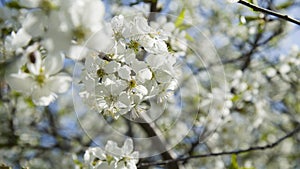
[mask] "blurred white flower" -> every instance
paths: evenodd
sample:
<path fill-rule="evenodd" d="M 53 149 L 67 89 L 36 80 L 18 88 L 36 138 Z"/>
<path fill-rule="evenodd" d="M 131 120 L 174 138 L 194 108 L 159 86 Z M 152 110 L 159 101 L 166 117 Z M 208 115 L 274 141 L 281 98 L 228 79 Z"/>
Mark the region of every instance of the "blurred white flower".
<path fill-rule="evenodd" d="M 289 65 L 288 64 L 284 64 L 280 66 L 282 67 L 279 68 L 279 72 L 282 74 L 284 74 L 288 73 L 291 69 Z"/>
<path fill-rule="evenodd" d="M 12 32 L 11 37 L 11 44 L 14 49 L 17 49 L 23 47 L 27 45 L 31 39 L 31 36 L 26 32 L 24 28 L 20 28 L 22 29 L 19 29 L 17 33 Z"/>
<path fill-rule="evenodd" d="M 269 67 L 266 71 L 266 75 L 271 78 L 272 77 L 274 77 L 275 76 L 277 72 L 276 73 L 276 69 L 270 67 L 270 69 Z"/>
<path fill-rule="evenodd" d="M 63 59 L 59 58 L 60 59 L 54 59 L 57 57 L 62 57 L 60 56 L 48 56 L 44 59 L 42 59 L 41 55 L 37 48 L 28 48 L 25 56 L 27 59 L 26 63 L 18 70 L 18 73 L 12 73 L 7 75 L 6 79 L 9 84 L 13 89 L 28 95 L 31 95 L 33 101 L 36 105 L 43 106 L 47 106 L 57 98 L 57 93 L 62 93 L 66 92 L 69 88 L 72 78 L 67 74 L 62 72 L 58 73 L 61 69 L 63 64 Z M 48 57 L 53 57 L 55 58 L 50 59 Z"/>
<path fill-rule="evenodd" d="M 19 3 L 22 5 L 34 8 L 39 8 L 42 10 L 34 10 L 30 11 L 22 23 L 22 25 L 24 28 L 31 36 L 40 38 L 43 45 L 48 51 L 49 53 L 68 52 L 69 49 L 73 44 L 80 45 L 84 44 L 86 40 L 99 31 L 103 26 L 103 21 L 105 9 L 104 10 L 104 5 L 101 1 L 95 0 L 88 0 L 84 2 L 80 0 L 51 1 L 47 0 L 38 0 L 33 3 L 33 2 L 27 0 L 23 0 Z M 104 35 L 100 35 L 102 38 L 98 38 L 99 34 L 97 34 L 97 38 L 93 38 L 93 43 L 99 43 L 103 40 L 103 36 Z M 83 59 L 77 56 L 73 57 L 74 52 L 71 56 L 71 58 Z M 90 44 L 87 44 L 88 47 L 91 47 Z"/>

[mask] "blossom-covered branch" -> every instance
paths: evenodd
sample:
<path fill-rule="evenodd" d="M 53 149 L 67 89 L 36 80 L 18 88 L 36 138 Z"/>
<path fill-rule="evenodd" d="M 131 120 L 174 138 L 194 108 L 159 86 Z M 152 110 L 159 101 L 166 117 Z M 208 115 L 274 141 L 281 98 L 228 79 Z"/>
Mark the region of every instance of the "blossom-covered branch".
<path fill-rule="evenodd" d="M 267 9 L 263 8 L 248 2 L 244 0 L 240 0 L 237 2 L 243 5 L 253 9 L 255 11 L 259 11 L 266 14 L 272 15 L 281 19 L 291 22 L 295 24 L 300 25 L 300 21 L 291 17 L 287 15 L 283 14 Z"/>
<path fill-rule="evenodd" d="M 276 141 L 271 144 L 268 144 L 264 146 L 256 146 L 250 147 L 246 149 L 242 149 L 229 151 L 226 151 L 215 153 L 202 154 L 198 155 L 179 158 L 172 160 L 168 160 L 156 162 L 148 163 L 141 163 L 137 166 L 140 167 L 145 167 L 152 166 L 165 165 L 169 163 L 177 162 L 182 161 L 188 161 L 191 159 L 199 158 L 203 158 L 210 157 L 227 155 L 238 154 L 254 151 L 259 150 L 271 149 L 271 148 L 275 147 L 288 138 L 291 137 L 300 131 L 300 125 L 298 125 L 294 130 L 288 133 L 284 136 L 280 138 Z"/>

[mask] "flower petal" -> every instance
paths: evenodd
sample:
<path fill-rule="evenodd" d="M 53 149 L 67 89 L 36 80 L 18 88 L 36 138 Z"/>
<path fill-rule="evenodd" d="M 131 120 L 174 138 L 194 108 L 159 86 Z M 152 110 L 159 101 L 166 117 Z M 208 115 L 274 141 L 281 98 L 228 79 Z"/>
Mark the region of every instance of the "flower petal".
<path fill-rule="evenodd" d="M 32 95 L 32 99 L 34 103 L 35 104 L 39 106 L 47 106 L 57 98 L 57 95 L 49 90 L 48 88 L 44 87 L 42 88 L 37 88 L 33 91 Z"/>
<path fill-rule="evenodd" d="M 11 74 L 7 76 L 6 75 L 6 80 L 12 89 L 22 92 L 27 93 L 31 93 L 32 90 L 35 83 L 34 79 L 29 75 L 24 73 L 20 73 L 22 74 Z"/>
<path fill-rule="evenodd" d="M 152 72 L 148 69 L 150 68 L 146 68 L 141 70 L 140 70 L 137 75 L 137 79 L 143 83 L 147 80 L 150 80 L 152 77 Z"/>
<path fill-rule="evenodd" d="M 64 73 L 60 73 L 54 76 L 51 76 L 46 82 L 47 87 L 53 92 L 58 93 L 63 93 L 67 91 L 69 89 L 72 79 L 68 74 Z"/>
<path fill-rule="evenodd" d="M 115 61 L 112 61 L 110 62 L 106 65 L 104 67 L 105 72 L 109 74 L 112 73 L 116 72 L 117 71 L 118 71 L 121 65 L 121 64 Z"/>
<path fill-rule="evenodd" d="M 123 146 L 122 149 L 123 152 L 121 152 L 125 155 L 127 155 L 131 154 L 132 150 L 133 152 L 133 140 L 129 138 L 128 137 L 125 141 Z"/>
<path fill-rule="evenodd" d="M 61 54 L 57 53 L 55 54 L 50 54 L 46 57 L 44 61 L 45 69 L 45 73 L 49 75 L 55 74 L 60 71 L 63 67 L 64 61 L 64 56 Z"/>
<path fill-rule="evenodd" d="M 121 155 L 122 151 L 118 146 L 117 143 L 109 140 L 106 145 L 105 148 L 105 149 L 108 153 L 112 153 L 111 154 L 116 156 L 117 155 Z"/>

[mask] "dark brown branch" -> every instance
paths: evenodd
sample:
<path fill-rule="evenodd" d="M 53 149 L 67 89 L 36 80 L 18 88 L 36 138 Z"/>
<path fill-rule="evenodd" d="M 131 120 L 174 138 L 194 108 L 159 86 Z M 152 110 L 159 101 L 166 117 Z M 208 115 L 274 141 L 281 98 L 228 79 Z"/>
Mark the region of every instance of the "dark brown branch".
<path fill-rule="evenodd" d="M 151 119 L 145 114 L 141 114 L 140 116 L 140 120 L 144 122 L 139 123 L 139 124 L 144 131 L 145 131 L 149 138 L 150 137 L 156 137 L 153 140 L 152 145 L 153 143 L 153 148 L 155 148 L 160 151 L 164 151 L 163 152 L 161 155 L 163 159 L 170 162 L 166 164 L 168 168 L 173 169 L 179 169 L 179 167 L 172 152 L 165 150 L 166 146 L 166 142 L 163 137 L 159 137 L 163 135 L 162 134 L 161 131 L 157 128 L 154 122 L 151 122 Z M 141 167 L 143 167 L 142 165 Z"/>
<path fill-rule="evenodd" d="M 150 8 L 149 21 L 154 21 L 155 19 L 156 12 L 158 12 L 157 5 L 157 0 L 144 0 L 145 3 L 150 3 Z"/>
<path fill-rule="evenodd" d="M 255 39 L 252 45 L 251 50 L 244 55 L 243 56 L 245 61 L 244 62 L 242 65 L 241 70 L 244 71 L 248 68 L 251 62 L 252 55 L 254 54 L 259 46 L 258 43 L 259 41 L 262 37 L 264 31 L 261 31 L 263 32 L 258 32 L 260 33 L 256 34 Z M 257 30 L 259 27 L 259 25 L 257 25 Z M 265 30 L 265 24 L 263 29 Z"/>
<path fill-rule="evenodd" d="M 126 122 L 126 124 L 128 128 L 126 134 L 128 137 L 133 137 L 134 134 L 133 133 L 131 121 L 125 118 L 124 119 Z"/>
<path fill-rule="evenodd" d="M 267 14 L 271 15 L 284 20 L 291 22 L 300 26 L 300 21 L 291 17 L 287 15 L 283 14 L 267 9 L 263 8 L 248 2 L 244 0 L 240 0 L 237 2 L 252 9 L 255 11 L 257 11 Z"/>
<path fill-rule="evenodd" d="M 145 167 L 152 166 L 165 165 L 169 163 L 184 161 L 186 161 L 197 158 L 204 158 L 218 156 L 228 155 L 245 153 L 253 151 L 270 149 L 278 145 L 282 142 L 288 138 L 293 136 L 295 134 L 300 131 L 300 125 L 298 125 L 295 129 L 271 144 L 268 144 L 264 146 L 258 146 L 250 147 L 246 149 L 235 150 L 231 151 L 227 151 L 215 153 L 211 153 L 199 155 L 192 156 L 181 158 L 176 159 L 172 160 L 168 160 L 150 163 L 142 163 L 137 167 Z"/>

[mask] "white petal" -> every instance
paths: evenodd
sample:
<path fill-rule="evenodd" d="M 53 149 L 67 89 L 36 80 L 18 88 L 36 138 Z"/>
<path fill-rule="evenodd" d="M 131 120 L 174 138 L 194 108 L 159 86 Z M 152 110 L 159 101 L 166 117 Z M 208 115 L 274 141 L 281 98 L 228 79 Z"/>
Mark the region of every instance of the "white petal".
<path fill-rule="evenodd" d="M 122 66 L 118 71 L 118 75 L 123 79 L 128 80 L 130 79 L 130 72 L 131 74 L 130 70 L 131 71 L 130 67 L 129 67 L 125 65 L 126 66 Z"/>
<path fill-rule="evenodd" d="M 144 17 L 140 16 L 139 16 L 135 18 L 135 22 L 136 28 L 138 33 L 143 33 L 141 34 L 146 33 L 147 33 L 151 31 L 151 27 L 149 26 L 147 21 Z"/>
<path fill-rule="evenodd" d="M 112 38 L 112 30 L 108 28 L 109 27 L 105 25 L 105 26 L 102 30 L 95 33 L 88 39 L 86 46 L 91 49 L 94 49 L 98 51 L 104 51 L 111 48 L 113 46 L 114 42 Z M 104 39 L 106 40 L 103 40 Z M 99 45 L 100 44 L 102 45 Z"/>
<path fill-rule="evenodd" d="M 126 169 L 137 169 L 136 164 L 135 166 L 134 162 L 129 161 L 127 164 Z"/>
<path fill-rule="evenodd" d="M 135 70 L 133 71 L 137 73 L 139 71 L 145 68 L 147 68 L 147 65 L 143 62 L 136 59 L 133 61 L 132 60 L 132 65 L 131 63 L 132 69 Z"/>
<path fill-rule="evenodd" d="M 143 69 L 138 72 L 137 76 L 138 80 L 142 82 L 143 84 L 146 80 L 150 80 L 152 77 L 152 72 L 147 68 L 145 69 Z"/>
<path fill-rule="evenodd" d="M 135 54 L 133 53 L 129 54 L 124 56 L 125 60 L 125 61 L 127 64 L 131 64 L 132 62 L 136 60 Z"/>
<path fill-rule="evenodd" d="M 110 62 L 106 65 L 104 67 L 105 72 L 110 74 L 115 72 L 118 71 L 121 65 L 121 64 L 115 61 L 112 61 Z"/>
<path fill-rule="evenodd" d="M 170 81 L 172 78 L 172 76 L 168 73 L 164 71 L 159 71 L 155 72 L 155 77 L 158 82 L 162 83 L 166 83 L 170 82 Z"/>
<path fill-rule="evenodd" d="M 60 73 L 56 75 L 51 77 L 45 82 L 48 88 L 52 91 L 56 93 L 63 93 L 67 91 L 69 89 L 72 79 L 70 76 L 65 73 Z"/>
<path fill-rule="evenodd" d="M 119 97 L 119 102 L 121 103 L 120 108 L 125 108 L 130 106 L 131 105 L 131 101 L 129 95 L 124 92 L 122 92 Z"/>
<path fill-rule="evenodd" d="M 77 45 L 73 45 L 75 46 L 71 46 L 69 52 L 68 57 L 69 57 L 74 60 L 81 60 L 86 57 L 86 56 L 88 53 L 88 49 L 86 47 Z"/>
<path fill-rule="evenodd" d="M 124 90 L 128 87 L 127 83 L 126 82 L 122 80 L 118 80 L 118 81 L 110 86 L 109 89 L 112 95 L 117 96 Z"/>
<path fill-rule="evenodd" d="M 93 148 L 88 148 L 85 153 L 84 156 L 84 161 L 85 163 L 90 164 L 94 162 L 95 157 L 99 158 L 102 161 L 98 161 L 95 167 L 101 165 L 103 159 L 104 161 L 106 158 L 106 156 L 104 152 L 101 148 L 97 147 L 91 147 Z"/>
<path fill-rule="evenodd" d="M 139 85 L 134 88 L 135 89 L 135 93 L 136 92 L 139 94 L 144 95 L 142 96 L 147 95 L 148 92 L 147 88 L 142 85 Z"/>
<path fill-rule="evenodd" d="M 150 66 L 155 68 L 161 66 L 164 62 L 165 57 L 160 55 L 157 55 L 151 54 L 146 57 L 146 61 Z"/>
<path fill-rule="evenodd" d="M 155 42 L 152 50 L 155 52 L 159 53 L 163 53 L 168 52 L 168 48 L 166 44 L 163 40 L 156 40 Z"/>
<path fill-rule="evenodd" d="M 55 74 L 60 71 L 63 67 L 64 61 L 64 56 L 61 54 L 59 53 L 55 53 L 57 54 L 50 54 L 46 57 L 44 61 L 45 69 L 45 73 L 49 75 Z"/>
<path fill-rule="evenodd" d="M 13 74 L 6 76 L 6 80 L 12 89 L 25 93 L 31 93 L 32 89 L 34 88 L 35 82 L 33 78 L 27 74 L 23 73 L 21 74 Z"/>
<path fill-rule="evenodd" d="M 169 22 L 167 23 L 163 26 L 163 28 L 164 30 L 170 32 L 171 32 L 176 28 L 174 24 L 175 23 Z"/>
<path fill-rule="evenodd" d="M 127 138 L 124 143 L 124 144 L 122 148 L 123 154 L 126 155 L 130 154 L 133 150 L 133 140 L 129 138 Z"/>
<path fill-rule="evenodd" d="M 124 16 L 122 15 L 118 15 L 120 16 L 114 16 L 116 17 L 112 18 L 111 23 L 112 29 L 116 32 L 121 32 L 121 31 L 123 27 L 124 21 Z"/>
<path fill-rule="evenodd" d="M 93 154 L 95 156 L 102 160 L 106 158 L 104 151 L 99 147 L 94 147 L 90 149 L 92 150 L 91 151 Z"/>
<path fill-rule="evenodd" d="M 32 99 L 35 104 L 39 106 L 47 106 L 57 98 L 57 95 L 49 90 L 48 88 L 44 87 L 42 88 L 37 88 L 33 91 L 32 95 Z"/>
<path fill-rule="evenodd" d="M 132 157 L 130 158 L 136 159 L 138 161 L 139 156 L 139 152 L 135 151 L 130 155 Z"/>
<path fill-rule="evenodd" d="M 27 32 L 34 37 L 40 36 L 44 33 L 45 23 L 47 19 L 45 14 L 44 16 L 44 11 L 38 10 L 34 10 L 29 13 L 28 14 L 26 18 L 23 22 L 22 24 L 26 31 Z"/>
<path fill-rule="evenodd" d="M 31 39 L 31 36 L 26 32 L 24 28 L 20 28 L 22 29 L 19 29 L 17 33 L 15 35 L 12 40 L 12 44 L 15 48 L 16 49 L 21 47 L 26 46 Z"/>
<path fill-rule="evenodd" d="M 122 151 L 118 146 L 117 143 L 110 140 L 109 140 L 106 145 L 105 148 L 105 149 L 107 152 L 108 153 L 109 153 L 115 156 L 117 155 L 121 155 Z"/>
<path fill-rule="evenodd" d="M 86 163 L 90 163 L 93 159 L 92 159 L 90 150 L 89 149 L 87 150 L 86 151 L 84 155 L 84 160 Z"/>

